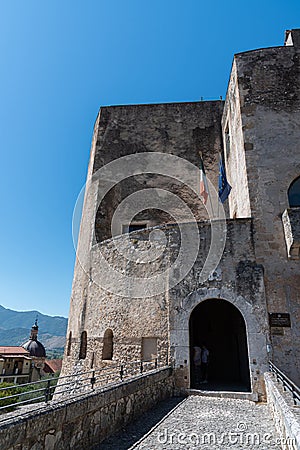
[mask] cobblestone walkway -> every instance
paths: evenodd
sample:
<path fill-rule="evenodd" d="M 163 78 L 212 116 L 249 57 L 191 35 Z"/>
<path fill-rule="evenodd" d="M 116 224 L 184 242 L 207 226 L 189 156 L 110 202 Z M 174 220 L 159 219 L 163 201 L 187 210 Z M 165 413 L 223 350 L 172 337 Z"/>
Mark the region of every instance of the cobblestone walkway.
<path fill-rule="evenodd" d="M 144 414 L 138 421 L 126 428 L 116 436 L 112 437 L 100 445 L 100 450 L 122 449 L 149 450 L 180 450 L 249 449 L 271 450 L 282 449 L 279 438 L 275 430 L 271 415 L 266 404 L 256 404 L 246 400 L 226 399 L 196 396 L 189 396 L 171 409 L 173 399 L 158 406 L 149 412 Z M 152 428 L 149 432 L 149 424 L 156 417 L 156 425 L 152 424 Z M 161 418 L 164 407 L 165 415 Z M 140 437 L 144 430 L 144 435 Z"/>

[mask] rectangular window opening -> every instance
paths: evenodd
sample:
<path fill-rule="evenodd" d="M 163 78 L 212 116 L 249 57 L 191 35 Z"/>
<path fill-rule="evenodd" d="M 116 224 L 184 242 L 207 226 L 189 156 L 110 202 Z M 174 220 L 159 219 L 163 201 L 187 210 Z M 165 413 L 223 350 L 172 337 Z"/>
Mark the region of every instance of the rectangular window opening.
<path fill-rule="evenodd" d="M 228 160 L 230 153 L 230 143 L 231 145 L 230 139 L 229 126 L 228 123 L 225 129 L 225 136 L 224 134 L 225 140 L 225 156 L 226 160 Z"/>
<path fill-rule="evenodd" d="M 122 229 L 123 234 L 126 233 L 130 233 L 134 231 L 142 230 L 147 228 L 147 223 L 143 222 L 144 223 L 130 223 L 129 225 L 127 224 L 123 224 Z"/>
<path fill-rule="evenodd" d="M 154 361 L 157 357 L 157 338 L 153 337 L 143 337 L 142 340 L 142 361 Z"/>

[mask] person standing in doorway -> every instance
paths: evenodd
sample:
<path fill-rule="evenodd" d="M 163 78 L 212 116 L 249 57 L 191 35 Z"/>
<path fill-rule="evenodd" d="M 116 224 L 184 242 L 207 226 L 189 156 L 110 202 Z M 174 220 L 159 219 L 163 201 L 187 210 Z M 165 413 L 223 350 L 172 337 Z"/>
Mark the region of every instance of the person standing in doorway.
<path fill-rule="evenodd" d="M 195 386 L 196 388 L 199 384 L 201 379 L 201 356 L 202 354 L 201 347 L 197 346 L 194 346 L 193 349 L 193 356 L 194 368 Z"/>
<path fill-rule="evenodd" d="M 201 347 L 201 361 L 202 383 L 207 383 L 208 381 L 208 371 L 209 355 L 209 351 L 206 346 L 206 345 L 203 344 Z"/>

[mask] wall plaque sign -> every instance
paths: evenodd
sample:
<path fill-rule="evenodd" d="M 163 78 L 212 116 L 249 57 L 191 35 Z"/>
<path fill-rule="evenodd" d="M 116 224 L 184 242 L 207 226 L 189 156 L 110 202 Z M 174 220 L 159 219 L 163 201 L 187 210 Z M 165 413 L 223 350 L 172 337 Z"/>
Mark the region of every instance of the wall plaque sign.
<path fill-rule="evenodd" d="M 290 314 L 288 313 L 269 313 L 269 323 L 270 327 L 291 327 Z"/>
<path fill-rule="evenodd" d="M 274 335 L 283 336 L 284 334 L 284 328 L 282 327 L 272 327 L 271 330 L 271 334 Z"/>

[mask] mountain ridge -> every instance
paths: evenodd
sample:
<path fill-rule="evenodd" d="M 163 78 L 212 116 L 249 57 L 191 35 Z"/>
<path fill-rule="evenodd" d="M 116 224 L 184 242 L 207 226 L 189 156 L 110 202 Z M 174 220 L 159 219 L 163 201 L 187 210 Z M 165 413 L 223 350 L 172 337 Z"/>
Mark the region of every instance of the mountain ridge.
<path fill-rule="evenodd" d="M 29 338 L 31 328 L 37 317 L 39 329 L 38 339 L 45 346 L 46 350 L 61 349 L 64 347 L 67 328 L 68 319 L 62 316 L 50 316 L 43 314 L 36 310 L 28 311 L 16 311 L 4 307 L 0 304 L 0 345 L 6 346 L 9 345 L 13 346 L 15 345 L 19 346 L 25 343 Z"/>

